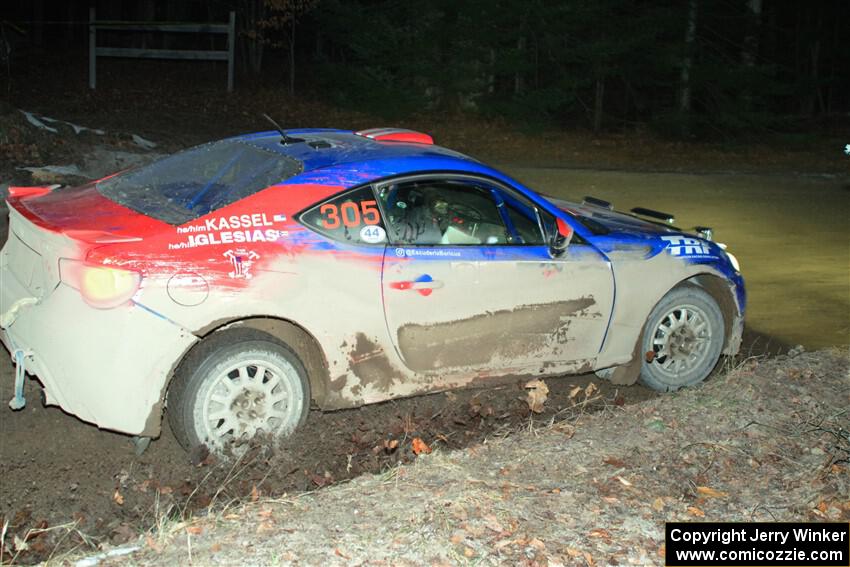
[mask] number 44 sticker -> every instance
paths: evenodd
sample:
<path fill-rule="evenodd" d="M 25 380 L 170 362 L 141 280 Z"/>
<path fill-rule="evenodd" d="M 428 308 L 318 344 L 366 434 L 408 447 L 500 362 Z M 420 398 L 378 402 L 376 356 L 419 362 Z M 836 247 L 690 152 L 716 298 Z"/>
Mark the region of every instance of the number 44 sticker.
<path fill-rule="evenodd" d="M 386 234 L 384 229 L 379 226 L 363 226 L 360 231 L 360 240 L 365 243 L 374 244 L 380 243 L 386 241 Z"/>

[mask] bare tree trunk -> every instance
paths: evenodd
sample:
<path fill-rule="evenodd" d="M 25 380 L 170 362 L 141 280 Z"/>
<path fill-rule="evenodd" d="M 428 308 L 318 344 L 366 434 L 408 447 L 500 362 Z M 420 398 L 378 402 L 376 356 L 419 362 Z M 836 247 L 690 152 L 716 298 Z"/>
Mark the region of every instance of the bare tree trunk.
<path fill-rule="evenodd" d="M 696 26 L 698 10 L 698 0 L 689 0 L 688 7 L 688 14 L 686 24 L 684 55 L 680 72 L 680 86 L 679 109 L 680 120 L 683 134 L 686 135 L 690 133 L 689 125 L 691 109 L 692 86 L 691 83 L 691 73 L 693 62 L 694 45 L 696 37 Z"/>
<path fill-rule="evenodd" d="M 496 80 L 495 70 L 496 66 L 496 53 L 495 49 L 491 47 L 489 51 L 490 64 L 489 68 L 489 72 L 487 78 L 487 92 L 492 95 L 495 92 Z"/>
<path fill-rule="evenodd" d="M 811 47 L 811 75 L 812 89 L 809 113 L 813 117 L 816 113 L 816 103 L 822 102 L 820 99 L 819 70 L 820 62 L 820 39 L 816 39 Z"/>
<path fill-rule="evenodd" d="M 261 72 L 264 47 L 261 31 L 258 24 L 266 15 L 264 0 L 241 0 L 242 17 L 236 19 L 240 24 L 239 34 L 243 42 L 244 48 L 240 50 L 244 63 L 251 73 L 256 75 Z"/>
<path fill-rule="evenodd" d="M 752 73 L 755 69 L 759 48 L 762 8 L 762 0 L 747 0 L 747 8 L 748 12 L 747 16 L 746 29 L 741 56 L 742 63 L 748 73 Z M 742 96 L 744 108 L 748 110 L 752 109 L 753 97 L 750 87 L 745 87 Z"/>
<path fill-rule="evenodd" d="M 290 24 L 289 43 L 289 94 L 294 96 L 295 90 L 295 44 L 296 22 L 296 18 L 293 17 Z"/>
<path fill-rule="evenodd" d="M 151 22 L 155 20 L 155 5 L 153 0 L 142 0 L 135 3 L 134 17 L 133 19 L 140 22 Z M 155 34 L 149 32 L 141 33 L 140 42 L 140 47 L 145 48 L 150 48 L 154 47 L 155 38 Z"/>
<path fill-rule="evenodd" d="M 747 67 L 754 67 L 759 49 L 759 30 L 761 25 L 762 5 L 762 0 L 747 0 L 747 7 L 748 8 L 746 32 L 743 43 L 742 58 L 743 64 Z"/>
<path fill-rule="evenodd" d="M 33 22 L 32 35 L 32 41 L 35 46 L 41 46 L 43 41 L 44 19 L 44 0 L 34 0 L 31 5 L 32 9 L 32 18 Z"/>
<path fill-rule="evenodd" d="M 831 115 L 833 110 L 834 86 L 837 80 L 836 61 L 838 59 L 839 47 L 839 30 L 841 19 L 839 18 L 834 18 L 833 39 L 833 45 L 831 53 L 830 78 L 827 84 L 826 109 L 827 115 Z"/>
<path fill-rule="evenodd" d="M 822 13 L 818 11 L 815 23 L 813 28 L 815 39 L 810 43 L 808 51 L 808 75 L 809 91 L 805 96 L 802 103 L 802 110 L 804 115 L 813 117 L 816 113 L 816 107 L 819 103 L 823 106 L 819 99 L 821 95 L 820 91 L 821 87 L 820 84 L 821 43 L 820 39 L 823 20 Z"/>
<path fill-rule="evenodd" d="M 514 95 L 522 95 L 525 90 L 525 85 L 524 76 L 521 69 L 516 69 L 514 77 Z M 518 38 L 517 43 L 518 59 L 523 60 L 526 47 L 526 39 L 524 35 Z"/>
<path fill-rule="evenodd" d="M 597 78 L 596 82 L 594 110 L 593 127 L 594 133 L 597 133 L 601 130 L 603 113 L 604 89 L 604 78 Z"/>

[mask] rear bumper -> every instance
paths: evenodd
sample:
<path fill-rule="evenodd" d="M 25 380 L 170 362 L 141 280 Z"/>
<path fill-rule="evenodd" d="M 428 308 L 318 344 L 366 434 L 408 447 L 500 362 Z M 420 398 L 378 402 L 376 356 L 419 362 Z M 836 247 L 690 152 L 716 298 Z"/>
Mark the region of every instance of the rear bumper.
<path fill-rule="evenodd" d="M 12 323 L 0 331 L 0 338 L 10 353 L 19 348 L 27 352 L 26 370 L 37 377 L 44 386 L 47 402 L 99 427 L 126 433 L 154 436 L 159 433 L 161 400 L 169 375 L 186 350 L 198 339 L 187 330 L 132 302 L 113 309 L 101 310 L 87 306 L 78 291 L 60 283 L 54 290 L 36 304 L 22 307 Z M 6 313 L 17 300 L 28 296 L 27 290 L 5 266 L 0 266 L 0 314 Z M 11 398 L 12 388 L 10 383 L 2 388 Z"/>

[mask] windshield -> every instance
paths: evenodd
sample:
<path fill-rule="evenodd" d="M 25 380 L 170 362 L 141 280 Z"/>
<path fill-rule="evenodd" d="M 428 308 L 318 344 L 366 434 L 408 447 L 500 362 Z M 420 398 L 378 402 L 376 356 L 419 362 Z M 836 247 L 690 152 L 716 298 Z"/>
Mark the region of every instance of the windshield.
<path fill-rule="evenodd" d="M 611 231 L 601 223 L 573 208 L 573 204 L 562 199 L 541 193 L 536 193 L 559 209 L 565 212 L 595 235 L 603 235 L 607 234 Z"/>
<path fill-rule="evenodd" d="M 270 186 L 281 182 L 301 172 L 301 163 L 289 157 L 240 140 L 223 140 L 192 148 L 164 158 L 146 166 L 125 172 L 98 183 L 97 188 L 102 195 L 119 204 L 169 224 L 180 225 L 242 199 Z"/>

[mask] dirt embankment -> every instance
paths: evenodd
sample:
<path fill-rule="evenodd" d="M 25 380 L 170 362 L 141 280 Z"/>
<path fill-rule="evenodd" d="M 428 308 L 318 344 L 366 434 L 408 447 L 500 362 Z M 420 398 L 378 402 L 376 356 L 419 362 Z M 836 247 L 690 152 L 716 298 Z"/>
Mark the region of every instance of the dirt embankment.
<path fill-rule="evenodd" d="M 104 559 L 103 565 L 244 564 L 391 564 L 662 565 L 664 521 L 849 521 L 850 509 L 850 353 L 834 350 L 744 361 L 739 368 L 700 387 L 626 406 L 610 406 L 603 412 L 530 427 L 504 439 L 491 439 L 462 451 L 445 451 L 418 458 L 415 462 L 314 493 L 297 496 L 278 495 L 225 509 L 215 509 L 190 521 L 162 521 L 127 549 L 130 555 Z"/>

